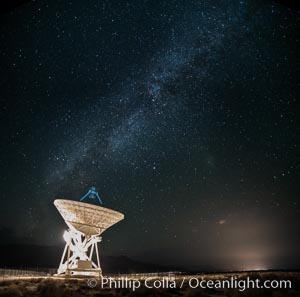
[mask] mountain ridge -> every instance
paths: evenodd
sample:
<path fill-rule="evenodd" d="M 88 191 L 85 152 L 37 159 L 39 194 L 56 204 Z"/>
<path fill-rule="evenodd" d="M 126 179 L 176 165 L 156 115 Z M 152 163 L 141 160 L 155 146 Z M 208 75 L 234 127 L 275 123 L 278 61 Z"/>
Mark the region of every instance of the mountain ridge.
<path fill-rule="evenodd" d="M 3 267 L 11 268 L 32 267 L 54 268 L 58 267 L 62 256 L 63 247 L 59 246 L 47 246 L 32 244 L 9 244 L 5 245 L 0 245 L 0 267 L 5 268 Z M 190 269 L 177 265 L 165 265 L 146 262 L 131 258 L 125 255 L 114 256 L 112 255 L 102 255 L 100 259 L 103 273 L 142 273 L 155 272 L 180 271 L 186 272 L 187 271 L 194 271 L 194 269 Z M 209 266 L 201 266 L 201 265 L 197 267 L 197 271 L 204 271 L 206 272 L 215 270 Z"/>

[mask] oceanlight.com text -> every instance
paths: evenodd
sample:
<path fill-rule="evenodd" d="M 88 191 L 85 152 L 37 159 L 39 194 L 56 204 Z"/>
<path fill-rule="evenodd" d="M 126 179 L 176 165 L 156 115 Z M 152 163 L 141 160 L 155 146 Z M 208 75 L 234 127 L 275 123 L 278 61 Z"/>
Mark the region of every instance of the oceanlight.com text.
<path fill-rule="evenodd" d="M 146 278 L 142 280 L 125 277 L 116 278 L 104 277 L 100 280 L 92 278 L 87 281 L 88 286 L 92 288 L 99 286 L 102 288 L 119 289 L 130 289 L 134 291 L 142 287 L 150 289 L 167 289 L 188 287 L 192 289 L 200 288 L 205 289 L 236 289 L 240 291 L 244 291 L 248 289 L 289 289 L 293 286 L 290 280 L 273 280 L 269 279 L 265 280 L 255 279 L 248 277 L 242 279 L 232 275 L 230 278 L 224 279 L 204 279 L 200 277 L 184 277 L 175 280 L 174 278 L 164 277 L 160 279 L 155 279 L 152 277 Z"/>

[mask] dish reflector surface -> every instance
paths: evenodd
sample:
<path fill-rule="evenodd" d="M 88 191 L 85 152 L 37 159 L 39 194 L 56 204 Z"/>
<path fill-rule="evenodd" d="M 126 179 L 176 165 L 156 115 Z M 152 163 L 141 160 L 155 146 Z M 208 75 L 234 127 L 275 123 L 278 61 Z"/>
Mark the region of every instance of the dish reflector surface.
<path fill-rule="evenodd" d="M 124 214 L 104 207 L 86 203 L 76 201 L 68 200 L 58 199 L 54 201 L 54 204 L 58 210 L 69 227 L 78 231 L 86 235 L 98 235 L 102 233 L 107 229 L 118 222 L 124 219 Z"/>

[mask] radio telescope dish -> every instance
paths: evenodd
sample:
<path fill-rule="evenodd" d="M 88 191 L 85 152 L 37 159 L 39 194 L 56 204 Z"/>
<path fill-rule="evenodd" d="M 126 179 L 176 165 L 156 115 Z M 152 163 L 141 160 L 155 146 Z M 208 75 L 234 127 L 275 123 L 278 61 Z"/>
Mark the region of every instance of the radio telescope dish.
<path fill-rule="evenodd" d="M 107 229 L 118 222 L 124 219 L 124 214 L 104 207 L 82 202 L 69 200 L 57 199 L 54 204 L 70 229 L 64 233 L 64 237 L 66 244 L 58 270 L 58 274 L 64 274 L 68 276 L 76 275 L 87 276 L 97 276 L 101 277 L 102 273 L 99 257 L 98 247 L 97 243 L 101 241 L 100 235 Z M 96 253 L 96 260 L 94 263 L 93 256 Z M 93 186 L 93 194 L 97 192 Z"/>
<path fill-rule="evenodd" d="M 124 219 L 124 215 L 121 213 L 104 207 L 86 203 L 75 201 L 58 199 L 54 201 L 54 204 L 67 224 L 71 230 L 75 231 L 76 230 L 84 234 L 89 236 L 94 235 L 99 235 L 107 229 L 118 222 Z"/>

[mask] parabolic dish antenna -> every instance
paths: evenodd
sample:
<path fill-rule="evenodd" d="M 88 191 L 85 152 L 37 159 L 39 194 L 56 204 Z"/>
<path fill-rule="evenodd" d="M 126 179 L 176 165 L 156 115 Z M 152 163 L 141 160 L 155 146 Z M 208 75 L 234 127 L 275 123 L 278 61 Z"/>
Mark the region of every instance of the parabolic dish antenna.
<path fill-rule="evenodd" d="M 73 231 L 77 230 L 77 231 L 89 236 L 94 235 L 99 235 L 107 229 L 118 222 L 124 219 L 124 215 L 121 213 L 104 207 L 86 203 L 75 201 L 58 199 L 54 201 L 54 204 L 69 227 Z"/>
<path fill-rule="evenodd" d="M 87 203 L 69 200 L 57 199 L 54 204 L 70 229 L 64 233 L 64 237 L 66 244 L 58 270 L 58 274 L 73 275 L 96 276 L 101 277 L 102 273 L 99 257 L 98 247 L 97 243 L 101 241 L 100 235 L 107 229 L 118 222 L 124 219 L 124 214 L 104 207 Z M 100 198 L 94 187 L 91 187 L 88 193 L 90 198 L 99 198 L 100 203 L 101 202 Z M 96 262 L 92 259 L 96 253 Z"/>

